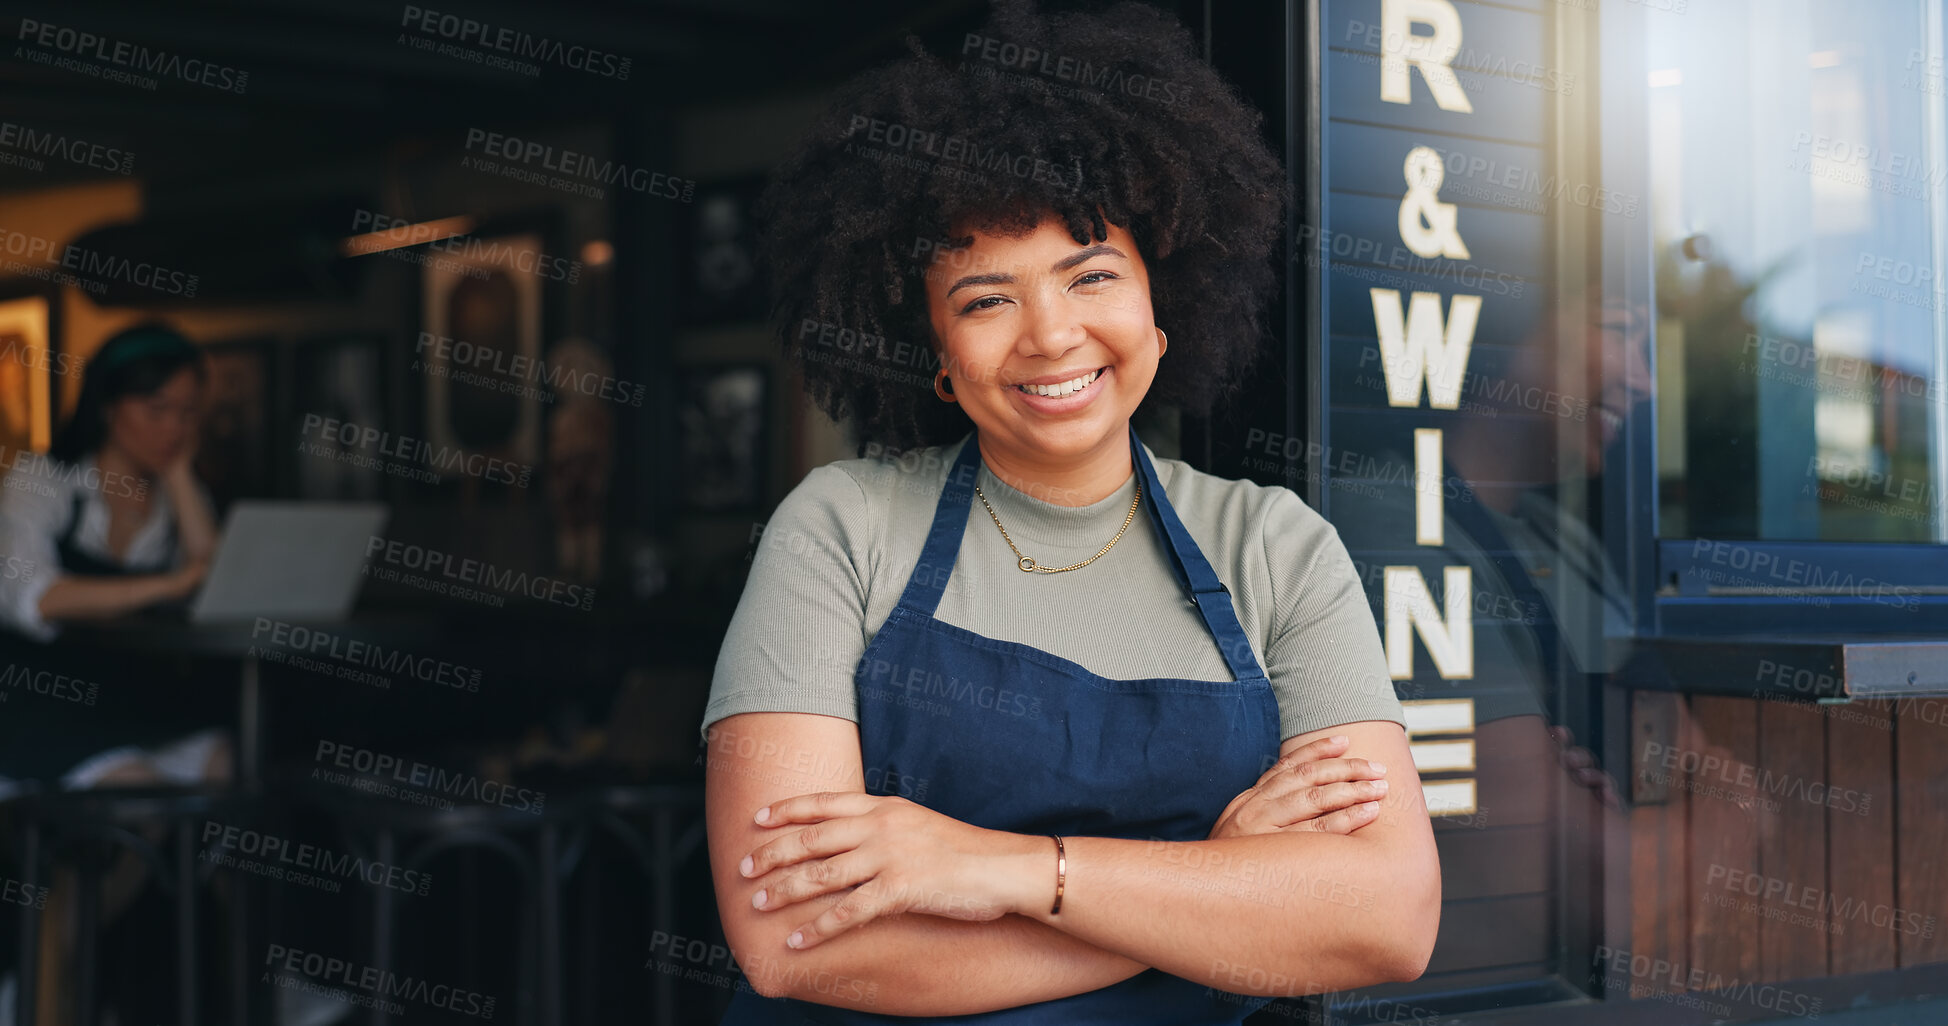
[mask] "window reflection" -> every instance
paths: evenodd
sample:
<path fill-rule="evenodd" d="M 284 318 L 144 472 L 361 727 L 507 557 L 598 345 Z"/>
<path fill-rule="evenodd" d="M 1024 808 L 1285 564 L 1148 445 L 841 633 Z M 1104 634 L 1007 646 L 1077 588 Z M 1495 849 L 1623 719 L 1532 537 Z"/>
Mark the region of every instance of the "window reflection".
<path fill-rule="evenodd" d="M 1690 17 L 1649 21 L 1651 204 L 1657 252 L 1660 523 L 1661 536 L 1907 542 L 1948 541 L 1948 507 L 1944 506 L 1943 284 L 1944 128 L 1939 0 L 1858 4 L 1750 0 L 1691 6 Z"/>

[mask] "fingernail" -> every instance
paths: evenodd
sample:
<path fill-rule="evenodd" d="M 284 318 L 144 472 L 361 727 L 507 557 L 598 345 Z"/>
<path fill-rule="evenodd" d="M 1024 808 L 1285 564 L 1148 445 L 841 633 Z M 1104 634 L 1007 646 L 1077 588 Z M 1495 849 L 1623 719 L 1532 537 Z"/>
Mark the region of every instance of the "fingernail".
<path fill-rule="evenodd" d="M 764 907 L 767 894 L 767 889 L 761 889 L 753 895 L 752 902 L 754 908 L 762 909 Z"/>
<path fill-rule="evenodd" d="M 1347 743 L 1348 739 L 1345 735 L 1335 735 L 1328 739 L 1330 743 L 1340 744 Z"/>
<path fill-rule="evenodd" d="M 748 855 L 742 859 L 740 866 L 740 873 L 745 876 L 751 876 L 754 870 L 754 860 L 752 856 Z"/>
<path fill-rule="evenodd" d="M 1377 815 L 1381 805 L 1377 802 L 1368 802 L 1363 807 L 1369 812 Z"/>
<path fill-rule="evenodd" d="M 1377 792 L 1383 794 L 1387 793 L 1389 788 L 1388 782 L 1383 780 L 1373 781 L 1373 789 Z"/>
<path fill-rule="evenodd" d="M 1376 761 L 1369 761 L 1370 766 L 1375 773 L 1382 774 L 1386 773 L 1386 768 L 1384 764 Z"/>
<path fill-rule="evenodd" d="M 755 822 L 761 825 L 767 823 L 770 816 L 770 811 L 768 806 L 758 810 L 755 816 Z"/>
<path fill-rule="evenodd" d="M 802 932 L 794 931 L 787 939 L 787 946 L 795 949 L 801 946 L 803 939 Z"/>

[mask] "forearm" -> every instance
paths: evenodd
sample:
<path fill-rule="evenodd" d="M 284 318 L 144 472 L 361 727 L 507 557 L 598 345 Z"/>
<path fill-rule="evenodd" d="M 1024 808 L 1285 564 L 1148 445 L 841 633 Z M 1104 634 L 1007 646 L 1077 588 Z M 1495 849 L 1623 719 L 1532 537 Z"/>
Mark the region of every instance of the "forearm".
<path fill-rule="evenodd" d="M 756 824 L 753 814 L 772 803 L 815 792 L 865 795 L 856 723 L 838 717 L 792 713 L 743 713 L 718 722 L 711 730 L 705 794 L 711 862 L 721 924 L 737 962 L 760 995 L 794 997 L 811 1003 L 898 1015 L 931 1016 L 978 1013 L 1086 993 L 1138 974 L 1144 965 L 1020 916 L 1005 915 L 983 922 L 920 913 L 898 914 L 864 923 L 825 942 L 797 949 L 786 945 L 788 935 L 859 890 L 841 887 L 764 910 L 753 907 L 755 893 L 780 886 L 781 874 L 761 879 L 743 874 L 739 863 L 757 848 L 794 833 Z M 1052 859 L 1053 841 L 1040 839 Z M 996 841 L 1013 836 L 995 832 Z"/>
<path fill-rule="evenodd" d="M 938 1016 L 978 1013 L 1071 996 L 1105 987 L 1140 973 L 1145 965 L 1033 920 L 1012 914 L 987 922 L 960 921 L 927 914 L 900 914 L 873 921 L 805 951 L 789 949 L 782 938 L 792 925 L 815 916 L 850 892 L 840 891 L 788 906 L 773 930 L 767 930 L 763 949 L 734 953 L 750 981 L 761 993 L 786 996 L 813 1003 L 893 1015 Z"/>
<path fill-rule="evenodd" d="M 38 610 L 43 620 L 76 620 L 114 617 L 150 604 L 167 594 L 166 577 L 162 575 L 139 575 L 123 577 L 88 577 L 69 574 L 62 576 L 46 589 L 39 599 Z"/>
<path fill-rule="evenodd" d="M 184 465 L 170 471 L 164 478 L 164 486 L 175 514 L 179 548 L 185 558 L 189 560 L 208 559 L 214 552 L 217 536 L 214 514 L 200 492 L 195 486 L 192 474 Z"/>
<path fill-rule="evenodd" d="M 1006 857 L 1018 862 L 1012 877 L 1024 881 L 1022 914 L 1101 948 L 1192 981 L 1239 993 L 1281 996 L 1352 988 L 1419 975 L 1412 951 L 1430 946 L 1439 911 L 1438 864 L 1352 835 L 1282 832 L 1193 842 L 1169 842 L 1090 837 L 1065 837 L 1068 866 L 1061 913 L 1049 916 L 1052 853 L 1030 836 Z"/>

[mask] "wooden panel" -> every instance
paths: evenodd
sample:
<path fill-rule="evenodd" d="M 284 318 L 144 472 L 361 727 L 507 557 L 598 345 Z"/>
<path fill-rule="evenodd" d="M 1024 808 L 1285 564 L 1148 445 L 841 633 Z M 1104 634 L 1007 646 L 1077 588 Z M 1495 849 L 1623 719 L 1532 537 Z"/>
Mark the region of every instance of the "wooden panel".
<path fill-rule="evenodd" d="M 1900 700 L 1895 725 L 1896 780 L 1899 788 L 1897 910 L 1916 917 L 1928 929 L 1898 930 L 1900 966 L 1948 960 L 1948 855 L 1948 770 L 1948 702 Z"/>
<path fill-rule="evenodd" d="M 1543 378 L 1553 370 L 1524 351 L 1519 344 L 1491 343 L 1471 344 L 1459 394 L 1460 410 L 1433 410 L 1422 401 L 1431 426 L 1457 426 L 1465 417 L 1496 416 L 1564 417 L 1563 408 L 1567 403 L 1569 419 L 1589 419 L 1588 398 L 1565 396 L 1555 390 L 1555 382 Z M 1334 408 L 1390 409 L 1383 358 L 1376 338 L 1334 336 L 1329 396 Z M 1295 456 L 1301 454 L 1301 442 L 1289 442 Z"/>
<path fill-rule="evenodd" d="M 1895 820 L 1897 804 L 1893 797 L 1893 702 L 1872 702 L 1830 707 L 1826 714 L 1828 778 L 1833 787 L 1854 790 L 1874 797 L 1868 815 L 1862 816 L 1836 809 L 1828 809 L 1828 875 L 1831 889 L 1875 905 L 1895 905 Z M 1890 969 L 1897 967 L 1897 936 L 1893 931 L 1851 929 L 1836 906 L 1828 915 L 1837 927 L 1828 937 L 1830 973 L 1845 974 Z"/>
<path fill-rule="evenodd" d="M 1691 879 L 1703 897 L 1702 884 L 1713 871 L 1760 873 L 1757 785 L 1741 781 L 1737 767 L 1758 765 L 1758 703 L 1750 700 L 1707 696 L 1691 697 L 1689 726 L 1682 734 L 1680 762 L 1691 794 L 1689 827 Z M 1692 909 L 1689 964 L 1723 976 L 1751 980 L 1759 971 L 1758 918 L 1739 911 L 1700 903 Z"/>
<path fill-rule="evenodd" d="M 1454 5 L 1463 29 L 1459 51 L 1450 65 L 1458 70 L 1467 69 L 1507 72 L 1503 58 L 1512 57 L 1539 64 L 1544 51 L 1542 20 L 1531 13 L 1519 12 L 1500 7 L 1463 3 Z M 1377 0 L 1331 0 L 1322 19 L 1324 43 L 1331 48 L 1367 53 L 1378 56 L 1388 52 L 1382 44 L 1392 42 L 1395 54 L 1405 49 L 1400 40 L 1387 41 L 1372 29 L 1381 24 L 1381 3 Z"/>
<path fill-rule="evenodd" d="M 1683 787 L 1663 787 L 1665 798 L 1659 805 L 1635 804 L 1630 811 L 1631 877 L 1631 953 L 1672 964 L 1683 962 L 1688 952 L 1689 917 L 1693 903 L 1688 885 L 1689 845 L 1687 830 L 1690 796 Z M 1632 757 L 1641 772 L 1645 767 L 1646 741 L 1665 746 L 1686 736 L 1682 727 L 1669 738 L 1651 738 L 1641 734 L 1646 725 L 1686 720 L 1683 695 L 1638 691 L 1632 694 Z M 1668 976 L 1624 981 L 1625 987 L 1642 986 L 1661 993 L 1672 989 Z"/>
<path fill-rule="evenodd" d="M 1455 430 L 1466 414 L 1451 414 L 1437 418 L 1425 407 L 1426 392 L 1423 384 L 1422 407 L 1378 410 L 1334 409 L 1333 414 L 1335 429 L 1333 451 L 1335 457 L 1347 451 L 1374 457 L 1388 453 L 1413 454 L 1413 429 L 1433 427 Z M 1528 418 L 1484 417 L 1470 423 L 1475 444 L 1518 451 L 1535 444 L 1535 432 Z M 1400 470 L 1382 465 L 1377 473 L 1396 482 L 1398 487 L 1410 487 L 1411 476 L 1401 479 Z M 1547 484 L 1544 476 L 1538 473 L 1530 478 L 1530 483 Z M 1412 535 L 1403 540 L 1412 543 Z"/>
<path fill-rule="evenodd" d="M 1551 821 L 1552 785 L 1559 774 L 1556 753 L 1544 731 L 1541 716 L 1512 716 L 1484 723 L 1477 728 L 1478 756 L 1477 782 L 1481 812 L 1480 821 L 1494 827 L 1543 824 Z"/>
<path fill-rule="evenodd" d="M 1948 856 L 1948 701 L 1868 702 L 1825 708 L 1724 697 L 1636 692 L 1632 694 L 1634 771 L 1672 772 L 1655 758 L 1645 760 L 1646 738 L 1635 733 L 1675 714 L 1679 722 L 1674 742 L 1657 741 L 1689 767 L 1671 778 L 1666 804 L 1633 803 L 1630 812 L 1632 952 L 1726 976 L 1777 982 L 1948 962 Z M 1632 981 L 1652 993 L 1672 990 L 1669 979 Z M 1791 919 L 1809 913 L 1827 918 L 1825 929 Z"/>
<path fill-rule="evenodd" d="M 1851 882 L 1829 882 L 1826 865 L 1827 795 L 1823 717 L 1819 706 L 1798 703 L 1748 702 L 1758 707 L 1760 759 L 1756 762 L 1762 798 L 1758 815 L 1760 862 L 1765 882 L 1758 898 L 1737 897 L 1754 902 L 1759 913 L 1760 980 L 1783 981 L 1823 975 L 1827 972 L 1827 920 L 1818 907 L 1821 897 L 1831 893 L 1850 893 Z"/>
<path fill-rule="evenodd" d="M 1422 73 L 1416 69 L 1409 74 L 1410 104 L 1388 103 L 1380 98 L 1381 70 L 1377 56 L 1334 50 L 1326 55 L 1323 68 L 1334 119 L 1411 128 L 1426 135 L 1431 145 L 1439 132 L 1509 143 L 1536 145 L 1541 142 L 1546 93 L 1520 81 L 1490 76 L 1468 76 L 1463 87 L 1475 112 L 1445 111 L 1437 105 Z"/>
<path fill-rule="evenodd" d="M 1502 897 L 1547 891 L 1551 877 L 1550 828 L 1541 826 L 1479 831 L 1448 831 L 1435 834 L 1442 869 L 1444 902 L 1487 897 Z"/>
<path fill-rule="evenodd" d="M 1406 153 L 1418 146 L 1433 146 L 1443 159 L 1442 202 L 1537 213 L 1549 210 L 1557 195 L 1559 184 L 1542 173 L 1548 162 L 1540 147 L 1512 145 L 1458 137 L 1430 139 L 1422 133 L 1334 120 L 1326 126 L 1326 152 L 1329 180 L 1335 193 L 1367 191 L 1398 196 L 1405 191 L 1382 179 L 1383 169 L 1404 167 Z M 1316 253 L 1335 252 L 1345 258 L 1344 243 L 1328 235 L 1322 238 L 1301 237 Z M 1586 190 L 1573 193 L 1574 198 L 1588 198 Z"/>
<path fill-rule="evenodd" d="M 1545 895 L 1444 904 L 1436 945 L 1427 972 L 1433 973 L 1546 960 L 1550 952 L 1549 901 Z"/>
<path fill-rule="evenodd" d="M 1534 280 L 1547 275 L 1541 256 L 1546 251 L 1545 224 L 1541 215 L 1493 208 L 1469 208 L 1457 211 L 1455 229 L 1470 253 L 1466 258 L 1452 259 L 1439 255 L 1419 257 L 1402 240 L 1399 223 L 1402 195 L 1409 188 L 1403 165 L 1396 163 L 1390 170 L 1382 165 L 1378 182 L 1370 176 L 1358 184 L 1383 190 L 1383 196 L 1337 193 L 1333 197 L 1333 236 L 1327 239 L 1335 262 L 1389 269 L 1409 269 L 1446 282 L 1449 291 L 1481 295 L 1510 295 L 1513 279 Z"/>
<path fill-rule="evenodd" d="M 1328 318 L 1334 353 L 1351 349 L 1356 361 L 1363 348 L 1378 339 L 1371 289 L 1384 288 L 1401 292 L 1399 301 L 1403 314 L 1414 290 L 1440 294 L 1442 319 L 1445 326 L 1455 294 L 1483 295 L 1484 299 L 1476 324 L 1474 343 L 1507 346 L 1540 344 L 1538 333 L 1551 327 L 1543 323 L 1542 284 L 1524 281 L 1508 282 L 1491 278 L 1486 287 L 1460 288 L 1450 279 L 1389 269 L 1383 271 L 1335 262 L 1330 266 L 1325 286 L 1329 296 Z M 1421 409 L 1432 413 L 1423 398 Z"/>

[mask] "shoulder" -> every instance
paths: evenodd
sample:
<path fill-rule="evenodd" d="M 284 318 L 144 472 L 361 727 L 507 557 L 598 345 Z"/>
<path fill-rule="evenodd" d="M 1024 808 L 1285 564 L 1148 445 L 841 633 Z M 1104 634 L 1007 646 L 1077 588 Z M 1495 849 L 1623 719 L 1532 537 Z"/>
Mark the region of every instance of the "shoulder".
<path fill-rule="evenodd" d="M 842 535 L 853 547 L 880 537 L 888 524 L 907 523 L 916 518 L 905 513 L 932 508 L 943 489 L 948 470 L 960 449 L 960 443 L 910 450 L 894 455 L 876 455 L 832 461 L 812 469 L 786 496 L 772 517 L 774 523 L 829 536 Z M 917 525 L 923 534 L 930 520 Z"/>
<path fill-rule="evenodd" d="M 860 475 L 848 468 L 848 464 L 863 462 L 854 460 L 837 461 L 812 468 L 787 494 L 778 507 L 780 513 L 793 509 L 806 510 L 860 506 L 867 499 Z"/>
<path fill-rule="evenodd" d="M 73 482 L 80 469 L 41 453 L 18 452 L 9 454 L 6 473 L 0 478 L 0 511 L 24 521 L 39 523 L 64 520 L 68 515 L 74 492 Z"/>
<path fill-rule="evenodd" d="M 930 506 L 938 499 L 953 463 L 972 434 L 958 442 L 890 453 L 869 452 L 865 457 L 833 461 L 814 469 L 799 488 L 811 488 L 813 495 L 833 500 L 842 495 L 855 503 L 865 503 L 881 514 L 904 504 L 921 501 Z"/>
<path fill-rule="evenodd" d="M 1181 460 L 1153 458 L 1173 505 L 1187 524 L 1207 524 L 1218 538 L 1262 546 L 1266 557 L 1274 566 L 1310 566 L 1317 557 L 1341 544 L 1334 526 L 1291 489 L 1280 485 L 1265 485 L 1246 479 L 1225 478 L 1195 469 Z"/>

